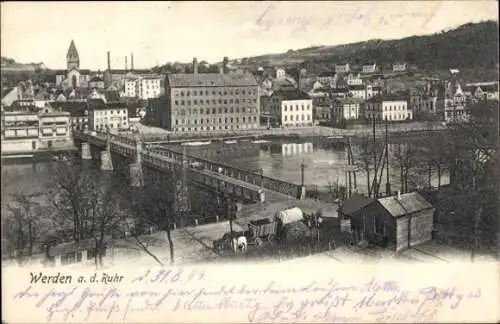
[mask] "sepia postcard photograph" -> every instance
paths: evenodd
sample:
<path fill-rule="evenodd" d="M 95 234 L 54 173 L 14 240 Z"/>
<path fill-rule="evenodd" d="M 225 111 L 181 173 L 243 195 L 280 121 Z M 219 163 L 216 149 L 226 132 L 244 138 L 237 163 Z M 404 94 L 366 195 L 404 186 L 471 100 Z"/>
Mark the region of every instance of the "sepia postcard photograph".
<path fill-rule="evenodd" d="M 79 1 L 1 2 L 1 199 L 2 323 L 405 323 L 470 322 L 499 323 L 500 141 L 498 1 L 466 1 Z"/>

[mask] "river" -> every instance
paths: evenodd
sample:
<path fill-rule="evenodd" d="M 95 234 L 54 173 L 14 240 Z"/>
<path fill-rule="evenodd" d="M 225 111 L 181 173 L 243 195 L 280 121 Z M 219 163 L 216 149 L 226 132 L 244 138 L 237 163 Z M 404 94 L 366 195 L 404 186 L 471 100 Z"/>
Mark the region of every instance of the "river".
<path fill-rule="evenodd" d="M 240 142 L 221 143 L 188 147 L 188 151 L 202 153 L 212 152 L 211 158 L 233 166 L 258 172 L 262 169 L 264 175 L 299 184 L 301 180 L 301 164 L 304 163 L 304 181 L 306 185 L 316 185 L 321 189 L 331 184 L 338 183 L 343 185 L 347 183 L 344 168 L 346 157 L 345 149 L 322 143 L 316 143 L 312 141 L 293 139 L 281 139 L 262 143 Z M 57 162 L 32 163 L 28 161 L 22 164 L 8 165 L 2 165 L 2 205 L 10 201 L 10 194 L 18 192 L 29 194 L 35 192 L 44 192 L 49 185 L 52 169 L 57 166 Z M 391 164 L 390 173 L 390 178 L 393 190 L 399 190 L 399 167 Z M 356 175 L 358 191 L 363 193 L 367 191 L 366 176 L 360 169 Z M 422 171 L 417 180 L 421 183 L 428 184 L 428 171 Z M 431 184 L 436 187 L 438 183 L 436 170 L 432 170 Z M 441 174 L 441 184 L 448 184 L 449 176 L 446 171 Z M 386 184 L 385 172 L 381 183 Z M 353 151 L 358 151 L 357 147 L 353 144 Z M 91 162 L 97 168 L 99 162 Z"/>

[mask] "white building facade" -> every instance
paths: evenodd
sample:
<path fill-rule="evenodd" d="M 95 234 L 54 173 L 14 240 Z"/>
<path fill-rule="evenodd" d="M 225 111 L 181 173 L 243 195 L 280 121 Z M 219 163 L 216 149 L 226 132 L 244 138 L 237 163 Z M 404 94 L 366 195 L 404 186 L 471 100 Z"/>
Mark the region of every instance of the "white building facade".
<path fill-rule="evenodd" d="M 370 119 L 382 120 L 395 121 L 413 120 L 413 115 L 412 111 L 408 107 L 408 103 L 406 99 L 401 97 L 391 96 L 393 97 L 385 96 L 387 97 L 377 96 L 367 100 L 365 112 L 365 118 Z"/>
<path fill-rule="evenodd" d="M 281 124 L 285 127 L 299 127 L 312 126 L 313 120 L 312 116 L 313 114 L 312 103 L 312 99 L 298 99 L 294 100 L 285 100 L 281 101 Z"/>
<path fill-rule="evenodd" d="M 89 121 L 89 129 L 95 131 L 104 131 L 107 129 L 113 130 L 128 129 L 129 125 L 128 118 L 128 109 L 125 107 L 115 107 L 102 107 L 89 110 L 88 123 Z"/>

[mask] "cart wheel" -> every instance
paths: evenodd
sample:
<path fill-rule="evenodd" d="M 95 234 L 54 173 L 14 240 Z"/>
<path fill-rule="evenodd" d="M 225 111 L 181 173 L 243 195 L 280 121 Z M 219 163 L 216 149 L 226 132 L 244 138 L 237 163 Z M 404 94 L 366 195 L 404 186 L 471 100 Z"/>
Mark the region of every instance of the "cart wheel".
<path fill-rule="evenodd" d="M 274 234 L 270 234 L 268 237 L 268 241 L 270 242 L 274 242 L 276 240 L 276 236 Z"/>
<path fill-rule="evenodd" d="M 262 247 L 263 243 L 261 238 L 259 237 L 255 239 L 255 242 L 258 247 Z"/>

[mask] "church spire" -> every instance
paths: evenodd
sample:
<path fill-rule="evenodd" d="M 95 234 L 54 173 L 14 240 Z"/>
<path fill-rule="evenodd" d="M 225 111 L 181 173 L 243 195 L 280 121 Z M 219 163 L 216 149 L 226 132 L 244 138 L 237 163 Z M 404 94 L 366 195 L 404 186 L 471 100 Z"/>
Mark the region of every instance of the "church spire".
<path fill-rule="evenodd" d="M 71 41 L 67 54 L 66 58 L 67 62 L 67 66 L 68 70 L 70 70 L 74 68 L 78 69 L 79 67 L 79 55 L 75 45 L 74 40 L 71 40 Z"/>

